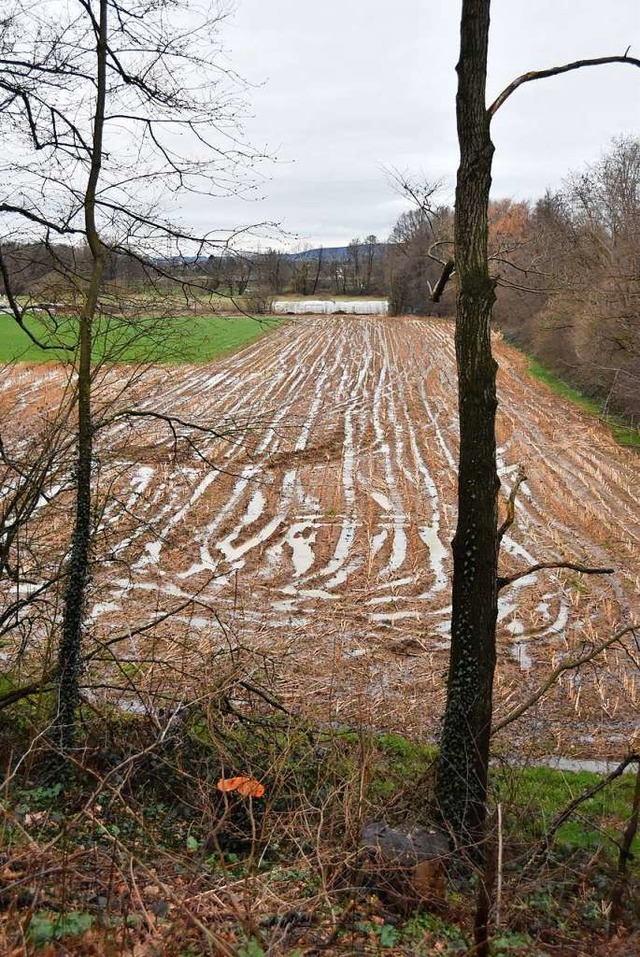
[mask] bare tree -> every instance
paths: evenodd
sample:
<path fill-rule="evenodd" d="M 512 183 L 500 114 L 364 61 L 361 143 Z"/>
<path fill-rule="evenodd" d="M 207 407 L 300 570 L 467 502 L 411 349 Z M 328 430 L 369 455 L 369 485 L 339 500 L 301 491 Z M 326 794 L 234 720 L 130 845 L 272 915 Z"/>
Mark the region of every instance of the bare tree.
<path fill-rule="evenodd" d="M 623 63 L 639 67 L 640 61 L 627 55 L 584 60 L 522 75 L 511 83 L 488 108 L 485 97 L 491 0 L 462 0 L 460 57 L 458 62 L 457 125 L 461 156 L 457 179 L 455 216 L 456 334 L 460 438 L 458 489 L 458 523 L 453 542 L 454 567 L 452 593 L 451 651 L 437 779 L 437 798 L 445 821 L 457 839 L 480 848 L 485 829 L 493 682 L 496 660 L 496 634 L 499 546 L 505 527 L 498 528 L 495 418 L 497 406 L 496 363 L 491 352 L 490 323 L 495 297 L 495 281 L 489 270 L 488 231 L 489 196 L 494 148 L 491 140 L 490 123 L 498 108 L 523 84 L 585 67 L 613 63 Z"/>
<path fill-rule="evenodd" d="M 607 410 L 636 420 L 640 414 L 639 383 L 640 375 L 640 276 L 637 266 L 640 254 L 640 141 L 625 137 L 616 139 L 599 161 L 569 175 L 561 191 L 537 204 L 530 223 L 529 254 L 536 262 L 539 272 L 506 276 L 508 283 L 540 286 L 534 309 L 525 313 L 520 324 L 513 321 L 505 308 L 498 309 L 501 323 L 527 350 L 580 390 L 601 400 Z"/>
<path fill-rule="evenodd" d="M 323 265 L 324 249 L 321 245 L 318 250 L 316 262 L 316 268 L 311 291 L 312 296 L 316 294 L 322 271 Z"/>
<path fill-rule="evenodd" d="M 34 238 L 50 250 L 52 235 L 71 241 L 79 252 L 68 266 L 58 263 L 69 293 L 65 308 L 72 319 L 55 343 L 73 356 L 76 404 L 75 499 L 72 541 L 68 558 L 57 669 L 58 701 L 56 725 L 59 742 L 67 750 L 74 742 L 92 529 L 94 439 L 98 423 L 91 403 L 95 376 L 95 323 L 109 314 L 109 296 L 105 297 L 105 271 L 112 256 L 121 254 L 185 288 L 185 279 L 174 266 L 188 256 L 207 259 L 215 248 L 228 246 L 230 236 L 211 231 L 201 235 L 174 223 L 160 203 L 191 192 L 204 204 L 227 191 L 241 189 L 237 175 L 249 154 L 238 139 L 234 120 L 238 109 L 227 74 L 216 67 L 215 31 L 220 15 L 211 16 L 186 4 L 134 0 L 124 5 L 114 0 L 78 0 L 68 9 L 51 2 L 47 11 L 18 3 L 3 22 L 0 38 L 0 89 L 4 94 L 2 123 L 17 144 L 17 159 L 9 165 L 11 187 L 0 199 L 7 237 Z M 30 329 L 31 313 L 14 294 L 9 269 L 1 270 L 14 319 L 36 341 L 40 340 Z"/>
<path fill-rule="evenodd" d="M 420 188 L 406 179 L 398 185 L 415 206 L 400 215 L 391 234 L 387 254 L 388 281 L 390 293 L 390 310 L 394 315 L 407 312 L 419 314 L 445 314 L 453 305 L 446 300 L 438 307 L 449 273 L 442 281 L 442 268 L 448 260 L 452 245 L 452 210 L 445 206 L 434 206 L 431 201 L 439 184 L 422 184 Z"/>

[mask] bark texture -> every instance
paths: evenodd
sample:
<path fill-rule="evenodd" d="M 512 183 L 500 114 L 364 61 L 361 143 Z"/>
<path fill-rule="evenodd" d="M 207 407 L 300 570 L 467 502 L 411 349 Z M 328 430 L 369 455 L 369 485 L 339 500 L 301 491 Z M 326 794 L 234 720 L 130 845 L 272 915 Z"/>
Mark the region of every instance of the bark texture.
<path fill-rule="evenodd" d="M 455 223 L 455 264 L 457 280 L 456 331 L 460 440 L 458 491 L 458 523 L 452 545 L 454 563 L 452 601 L 451 651 L 436 795 L 444 821 L 458 840 L 480 847 L 484 832 L 493 683 L 496 653 L 498 527 L 495 423 L 496 407 L 496 363 L 491 353 L 490 322 L 495 297 L 494 283 L 489 274 L 487 249 L 489 196 L 493 148 L 485 100 L 490 0 L 463 0 L 460 57 L 458 65 L 457 124 L 460 149 L 460 163 L 457 176 Z"/>

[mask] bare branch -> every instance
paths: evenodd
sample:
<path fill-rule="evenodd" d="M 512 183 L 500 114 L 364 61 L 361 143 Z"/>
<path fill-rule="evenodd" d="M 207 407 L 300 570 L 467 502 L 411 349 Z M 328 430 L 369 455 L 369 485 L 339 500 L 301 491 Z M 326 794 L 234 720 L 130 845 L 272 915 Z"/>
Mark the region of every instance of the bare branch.
<path fill-rule="evenodd" d="M 564 672 L 575 669 L 593 660 L 605 650 L 627 634 L 636 632 L 639 626 L 635 623 L 621 629 L 612 636 L 604 640 L 579 657 L 566 659 L 556 667 L 542 684 L 531 696 L 501 719 L 494 723 L 490 734 L 494 735 L 520 717 L 542 698 Z"/>
<path fill-rule="evenodd" d="M 187 608 L 201 607 L 211 612 L 211 607 L 200 600 L 198 596 L 211 581 L 215 579 L 215 574 L 192 596 L 167 610 L 161 612 L 156 616 L 133 629 L 129 628 L 125 631 L 98 643 L 97 647 L 85 656 L 83 662 L 87 663 L 98 657 L 107 649 L 118 643 L 129 640 L 153 630 L 159 625 L 172 618 L 176 617 Z"/>
<path fill-rule="evenodd" d="M 604 65 L 615 63 L 626 63 L 633 66 L 640 67 L 640 59 L 627 56 L 628 49 L 623 56 L 611 56 L 585 59 L 538 71 L 531 71 L 520 76 L 513 81 L 501 92 L 488 109 L 488 114 L 491 119 L 513 92 L 525 83 L 558 75 L 586 67 Z"/>
<path fill-rule="evenodd" d="M 386 171 L 390 181 L 400 194 L 411 200 L 413 204 L 431 225 L 436 214 L 437 210 L 432 201 L 434 197 L 442 189 L 443 183 L 440 179 L 432 182 L 421 179 L 417 181 L 411 179 L 407 173 L 402 173 L 399 169 L 392 168 Z"/>
<path fill-rule="evenodd" d="M 122 409 L 104 424 L 110 424 L 118 419 L 127 418 L 149 418 L 163 422 L 168 426 L 176 440 L 179 438 L 175 425 L 217 438 L 227 438 L 232 435 L 243 431 L 242 427 L 229 427 L 224 432 L 208 425 L 186 420 L 174 415 L 165 414 L 158 411 L 134 409 Z"/>
<path fill-rule="evenodd" d="M 427 251 L 427 256 L 433 261 L 438 263 L 443 266 L 447 265 L 448 260 L 443 259 L 436 255 L 434 251 L 440 246 L 445 245 L 452 246 L 454 245 L 453 241 L 447 240 L 439 240 L 431 244 L 431 245 Z"/>
<path fill-rule="evenodd" d="M 55 220 L 47 219 L 28 209 L 14 204 L 4 202 L 0 204 L 0 212 L 4 212 L 22 217 L 30 222 L 41 226 L 48 231 L 50 230 L 62 235 L 74 235 L 78 236 L 83 235 L 83 230 L 71 227 L 67 221 L 57 222 Z"/>
<path fill-rule="evenodd" d="M 24 686 L 16 688 L 4 693 L 0 697 L 0 711 L 10 706 L 27 697 L 41 694 L 49 690 L 55 677 L 55 671 L 52 670 L 44 674 L 41 679 Z"/>
<path fill-rule="evenodd" d="M 592 798 L 624 773 L 625 769 L 632 763 L 640 763 L 640 753 L 631 753 L 618 766 L 598 783 L 584 791 L 573 799 L 562 812 L 554 818 L 545 834 L 545 843 L 548 843 L 558 830 L 569 818 L 578 807 Z"/>
<path fill-rule="evenodd" d="M 553 569 L 569 569 L 584 574 L 614 574 L 615 568 L 585 566 L 581 564 L 564 561 L 557 562 L 546 562 L 534 564 L 525 570 L 506 577 L 499 577 L 497 580 L 498 591 L 511 584 L 540 570 Z"/>

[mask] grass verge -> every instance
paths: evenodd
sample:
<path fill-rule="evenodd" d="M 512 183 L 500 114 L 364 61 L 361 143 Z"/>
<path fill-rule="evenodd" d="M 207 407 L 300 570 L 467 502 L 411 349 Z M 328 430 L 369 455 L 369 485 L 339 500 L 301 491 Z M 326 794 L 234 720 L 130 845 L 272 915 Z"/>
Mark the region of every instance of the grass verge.
<path fill-rule="evenodd" d="M 604 411 L 603 404 L 595 399 L 587 396 L 569 385 L 535 359 L 528 357 L 528 372 L 535 378 L 543 382 L 557 394 L 567 399 L 584 411 L 599 418 L 602 423 L 608 427 L 616 440 L 620 445 L 637 449 L 640 449 L 640 428 L 625 423 L 621 418 L 609 414 Z"/>

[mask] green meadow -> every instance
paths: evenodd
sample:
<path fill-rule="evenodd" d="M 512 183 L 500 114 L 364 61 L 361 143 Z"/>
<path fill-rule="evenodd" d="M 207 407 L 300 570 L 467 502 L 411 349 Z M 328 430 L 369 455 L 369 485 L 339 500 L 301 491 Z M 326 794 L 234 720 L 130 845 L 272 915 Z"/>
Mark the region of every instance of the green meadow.
<path fill-rule="evenodd" d="M 96 361 L 140 363 L 191 363 L 206 362 L 243 347 L 286 321 L 286 317 L 254 317 L 240 315 L 232 317 L 212 316 L 197 316 L 162 318 L 123 318 L 97 319 L 94 325 L 94 353 Z M 49 319 L 31 315 L 26 317 L 26 324 L 37 340 L 51 348 L 44 349 L 34 343 L 9 315 L 0 314 L 0 363 L 24 362 L 33 363 L 59 360 L 72 357 L 77 339 L 77 321 L 68 317 L 59 317 L 55 327 Z"/>

